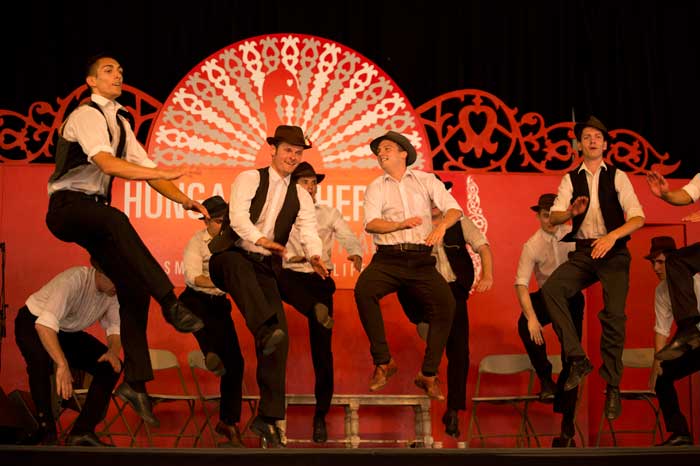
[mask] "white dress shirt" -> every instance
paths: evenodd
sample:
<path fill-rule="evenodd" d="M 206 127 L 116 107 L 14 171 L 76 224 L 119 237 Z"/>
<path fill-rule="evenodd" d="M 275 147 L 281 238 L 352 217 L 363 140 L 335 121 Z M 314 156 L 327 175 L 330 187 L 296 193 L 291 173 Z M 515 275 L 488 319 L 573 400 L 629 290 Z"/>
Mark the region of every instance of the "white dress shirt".
<path fill-rule="evenodd" d="M 463 216 L 458 223 L 461 227 L 464 238 L 474 252 L 477 252 L 481 246 L 489 244 L 487 239 L 484 235 L 473 222 L 472 220 L 465 216 Z M 436 257 L 436 268 L 438 271 L 448 283 L 454 282 L 457 278 L 449 262 L 445 249 L 443 240 L 438 244 L 433 247 L 432 255 Z"/>
<path fill-rule="evenodd" d="M 209 234 L 206 228 L 195 233 L 186 246 L 184 252 L 184 276 L 186 285 L 198 291 L 217 296 L 224 295 L 225 292 L 217 288 L 207 287 L 200 287 L 195 284 L 195 278 L 202 275 L 209 278 L 209 262 L 211 255 L 208 245 L 212 238 Z"/>
<path fill-rule="evenodd" d="M 315 208 L 318 233 L 323 245 L 322 261 L 325 266 L 332 270 L 331 255 L 334 241 L 336 237 L 342 247 L 347 251 L 348 255 L 357 255 L 362 257 L 363 253 L 360 241 L 343 218 L 341 213 L 338 209 L 324 205 L 316 205 Z M 299 230 L 295 225 L 292 230 L 286 247 L 287 251 L 286 258 L 305 255 L 301 242 Z M 297 263 L 290 263 L 285 260 L 282 267 L 299 272 L 310 273 L 314 272 L 313 268 L 309 262 Z"/>
<path fill-rule="evenodd" d="M 92 160 L 93 156 L 100 152 L 105 152 L 115 155 L 120 137 L 120 130 L 116 119 L 118 110 L 123 107 L 119 103 L 107 99 L 96 94 L 92 94 L 91 99 L 101 107 L 105 117 L 97 110 L 87 105 L 82 105 L 70 114 L 63 129 L 63 138 L 72 142 L 78 142 L 87 156 L 88 164 L 79 166 L 71 170 L 59 179 L 48 184 L 48 191 L 49 195 L 58 190 L 69 190 L 106 196 L 110 177 L 103 172 Z M 125 151 L 125 159 L 134 164 L 150 168 L 158 166 L 149 159 L 145 150 L 138 141 L 126 118 L 120 117 L 126 132 Z M 108 126 L 112 136 L 111 144 L 109 139 Z"/>
<path fill-rule="evenodd" d="M 668 337 L 674 320 L 672 310 L 668 288 L 667 281 L 663 279 L 657 286 L 655 292 L 655 324 L 654 331 L 659 334 Z M 694 290 L 700 313 L 700 274 L 693 275 L 694 285 Z"/>
<path fill-rule="evenodd" d="M 95 282 L 95 269 L 91 267 L 79 266 L 70 268 L 60 273 L 36 292 L 31 295 L 25 303 L 31 313 L 37 317 L 36 322 L 55 331 L 74 332 L 84 330 L 99 320 L 107 335 L 120 334 L 119 304 L 116 296 L 110 296 L 97 290 Z"/>
<path fill-rule="evenodd" d="M 570 224 L 560 224 L 552 235 L 540 228 L 527 240 L 523 246 L 516 273 L 515 285 L 521 285 L 528 288 L 533 272 L 539 289 L 559 265 L 568 260 L 568 254 L 575 249 L 575 243 L 569 242 L 560 242 L 561 238 L 570 232 L 572 228 Z"/>
<path fill-rule="evenodd" d="M 607 167 L 603 161 L 595 174 L 591 173 L 583 162 L 577 171 L 585 171 L 589 192 L 589 206 L 584 219 L 575 237 L 579 239 L 595 239 L 605 236 L 608 232 L 605 226 L 598 198 L 599 177 L 602 170 L 607 170 Z M 645 217 L 642 207 L 638 200 L 631 183 L 626 173 L 618 169 L 615 174 L 614 185 L 618 198 L 626 219 L 634 217 Z M 557 196 L 550 212 L 565 212 L 571 204 L 573 193 L 573 187 L 570 176 L 565 174 L 559 186 Z"/>
<path fill-rule="evenodd" d="M 695 203 L 700 197 L 700 173 L 694 176 L 682 189 L 685 190 Z"/>
<path fill-rule="evenodd" d="M 443 212 L 453 208 L 462 212 L 462 209 L 454 198 L 445 188 L 443 182 L 437 179 L 434 174 L 408 168 L 399 182 L 387 174 L 378 177 L 369 184 L 365 193 L 364 202 L 364 226 L 376 219 L 393 222 L 401 222 L 409 218 L 416 217 L 422 217 L 422 224 L 413 228 L 388 233 L 371 235 L 376 245 L 387 245 L 405 243 L 424 244 L 425 239 L 433 229 L 431 210 L 431 201 Z"/>
<path fill-rule="evenodd" d="M 274 228 L 275 222 L 283 205 L 287 190 L 291 179 L 291 175 L 283 178 L 271 167 L 269 167 L 269 183 L 267 197 L 259 218 L 254 225 L 251 220 L 250 213 L 251 204 L 260 183 L 260 176 L 257 169 L 244 171 L 238 175 L 231 187 L 229 213 L 231 227 L 240 237 L 236 245 L 248 251 L 265 255 L 271 255 L 270 251 L 254 244 L 262 237 L 274 240 Z M 298 228 L 300 233 L 300 243 L 307 252 L 304 256 L 309 257 L 322 254 L 322 243 L 317 232 L 315 209 L 313 200 L 308 192 L 300 186 L 296 186 L 300 207 L 294 226 Z"/>

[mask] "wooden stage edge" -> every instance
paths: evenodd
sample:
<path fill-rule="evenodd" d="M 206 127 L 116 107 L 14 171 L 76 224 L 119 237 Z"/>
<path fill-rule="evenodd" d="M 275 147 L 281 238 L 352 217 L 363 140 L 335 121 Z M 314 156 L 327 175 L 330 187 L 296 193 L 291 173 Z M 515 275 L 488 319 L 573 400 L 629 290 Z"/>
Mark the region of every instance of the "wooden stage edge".
<path fill-rule="evenodd" d="M 638 464 L 662 464 L 666 466 L 700 464 L 700 447 L 610 448 L 581 448 L 559 449 L 546 448 L 528 449 L 503 448 L 493 449 L 417 449 L 407 448 L 357 449 L 333 448 L 292 448 L 275 450 L 253 449 L 242 450 L 193 448 L 186 449 L 146 448 L 109 448 L 13 446 L 0 445 L 0 463 L 5 466 L 77 466 L 81 465 L 122 466 L 126 464 L 156 466 L 290 466 L 294 465 L 319 466 L 331 464 L 335 466 L 427 466 L 530 466 L 565 466 L 582 465 L 593 466 Z"/>

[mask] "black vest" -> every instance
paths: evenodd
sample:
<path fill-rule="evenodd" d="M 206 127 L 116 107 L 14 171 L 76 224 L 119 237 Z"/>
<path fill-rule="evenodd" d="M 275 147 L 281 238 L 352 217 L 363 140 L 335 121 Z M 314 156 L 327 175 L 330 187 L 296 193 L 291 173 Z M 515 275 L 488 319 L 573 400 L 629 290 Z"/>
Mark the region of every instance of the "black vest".
<path fill-rule="evenodd" d="M 50 182 L 57 181 L 71 170 L 80 166 L 89 164 L 87 156 L 83 151 L 79 143 L 69 141 L 63 138 L 62 131 L 60 131 L 55 154 L 55 169 L 49 180 Z M 126 132 L 123 124 L 119 116 L 129 119 L 130 115 L 123 109 L 118 109 L 116 120 L 120 130 L 120 136 L 117 149 L 117 157 L 124 158 L 124 151 L 126 139 Z M 106 195 L 108 201 L 111 201 L 111 190 L 114 177 L 110 177 L 109 184 Z M 86 104 L 96 109 L 106 118 L 100 106 L 93 101 Z M 107 129 L 111 145 L 113 137 L 108 124 Z"/>
<path fill-rule="evenodd" d="M 466 293 L 470 291 L 474 281 L 474 269 L 471 257 L 466 247 L 466 241 L 464 237 L 460 222 L 459 221 L 454 225 L 447 229 L 443 240 L 444 248 L 451 267 L 457 278 L 457 283 L 462 286 Z"/>
<path fill-rule="evenodd" d="M 283 204 L 275 223 L 274 228 L 274 241 L 283 245 L 287 243 L 291 230 L 295 222 L 300 208 L 300 204 L 297 192 L 296 183 L 290 181 Z M 265 203 L 269 186 L 269 173 L 270 167 L 259 168 L 260 183 L 251 202 L 250 211 L 250 218 L 252 223 L 256 223 L 259 218 Z M 233 248 L 240 237 L 230 226 L 230 216 L 226 215 L 220 232 L 208 245 L 211 252 L 216 253 Z"/>
<path fill-rule="evenodd" d="M 604 169 L 601 165 L 600 170 L 598 193 L 599 203 L 606 229 L 610 232 L 623 225 L 625 222 L 624 212 L 618 198 L 618 194 L 615 189 L 614 181 L 617 169 L 612 166 L 607 166 Z M 571 180 L 573 188 L 572 201 L 581 196 L 591 197 L 590 196 L 585 170 L 579 170 L 578 168 L 568 173 Z M 577 233 L 588 211 L 589 204 L 583 214 L 577 216 L 572 219 L 572 231 L 565 236 L 561 241 L 566 241 L 570 242 L 575 241 L 574 235 Z M 629 235 L 618 240 L 617 244 L 623 245 L 630 239 Z"/>

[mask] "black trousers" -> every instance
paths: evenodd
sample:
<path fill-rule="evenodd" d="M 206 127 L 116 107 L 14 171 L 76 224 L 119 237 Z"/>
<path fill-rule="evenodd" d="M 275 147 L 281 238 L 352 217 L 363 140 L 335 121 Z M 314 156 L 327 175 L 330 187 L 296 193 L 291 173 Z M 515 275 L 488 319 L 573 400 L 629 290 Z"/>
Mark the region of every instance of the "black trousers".
<path fill-rule="evenodd" d="M 546 344 L 539 345 L 532 341 L 528 328 L 528 322 L 525 315 L 521 313 L 518 323 L 518 332 L 532 364 L 540 380 L 551 378 L 552 374 L 552 366 L 548 359 L 547 354 Z M 570 366 L 562 353 L 562 370 L 557 380 L 558 391 L 555 400 L 555 411 L 560 412 L 566 415 L 573 416 L 577 400 L 578 390 L 563 391 L 563 387 L 570 370 Z M 580 342 L 583 326 L 584 300 L 583 294 L 579 291 L 569 299 L 569 308 L 574 326 Z M 551 319 L 543 300 L 541 290 L 529 294 L 537 319 L 543 327 L 551 323 Z"/>
<path fill-rule="evenodd" d="M 211 352 L 216 353 L 220 358 L 226 371 L 220 380 L 220 391 L 221 397 L 219 413 L 220 420 L 229 425 L 237 424 L 240 420 L 242 401 L 242 387 L 244 371 L 244 361 L 234 324 L 231 315 L 232 306 L 225 295 L 216 296 L 198 291 L 187 286 L 179 297 L 180 301 L 204 322 L 204 327 L 193 334 L 204 354 Z"/>
<path fill-rule="evenodd" d="M 625 339 L 625 328 L 626 322 L 625 307 L 629 284 L 630 253 L 625 246 L 618 246 L 609 251 L 602 259 L 591 259 L 591 247 L 578 248 L 569 255 L 569 260 L 561 264 L 544 283 L 541 291 L 554 328 L 560 340 L 565 361 L 585 356 L 573 319 L 568 300 L 578 292 L 599 281 L 602 285 L 605 308 L 598 313 L 602 329 L 600 348 L 603 364 L 600 370 L 601 377 L 610 385 L 619 386 L 623 371 L 622 355 Z"/>
<path fill-rule="evenodd" d="M 143 242 L 125 214 L 117 209 L 96 201 L 93 197 L 72 191 L 58 191 L 51 196 L 45 222 L 54 236 L 62 241 L 75 243 L 88 250 L 115 285 L 120 306 L 121 336 L 125 360 L 124 369 L 126 381 L 146 381 L 154 379 L 149 355 L 146 331 L 151 296 L 160 301 L 173 290 L 173 286 L 166 274 Z"/>
<path fill-rule="evenodd" d="M 279 288 L 282 299 L 306 317 L 308 321 L 310 347 L 315 376 L 314 392 L 316 399 L 316 414 L 323 416 L 329 411 L 334 389 L 334 376 L 332 346 L 332 330 L 324 327 L 317 321 L 313 308 L 316 303 L 322 303 L 328 307 L 330 316 L 333 314 L 333 295 L 336 289 L 335 282 L 330 276 L 324 280 L 315 273 L 307 273 L 295 271 L 288 269 L 282 269 L 279 278 Z"/>
<path fill-rule="evenodd" d="M 456 282 L 448 283 L 455 301 L 454 316 L 445 349 L 447 361 L 447 410 L 466 410 L 466 393 L 468 374 L 470 363 L 469 336 L 469 326 L 467 302 L 470 292 Z M 426 321 L 424 310 L 412 294 L 410 289 L 404 288 L 397 293 L 398 299 L 410 321 L 416 324 Z"/>
<path fill-rule="evenodd" d="M 355 298 L 362 324 L 370 342 L 370 350 L 374 364 L 383 364 L 389 361 L 391 356 L 387 342 L 379 299 L 404 287 L 410 288 L 413 295 L 424 310 L 429 326 L 428 338 L 421 370 L 425 373 L 436 373 L 450 333 L 454 314 L 455 300 L 446 281 L 435 268 L 435 259 L 430 252 L 376 252 L 368 266 L 359 276 L 354 291 Z"/>
<path fill-rule="evenodd" d="M 85 331 L 73 332 L 58 331 L 58 339 L 62 350 L 71 368 L 83 370 L 93 376 L 84 404 L 72 430 L 76 434 L 94 432 L 96 426 L 104 418 L 112 392 L 121 373 L 115 373 L 109 362 L 96 362 L 99 358 L 107 352 L 107 346 Z M 56 432 L 52 403 L 53 396 L 51 378 L 55 371 L 53 361 L 45 349 L 35 328 L 36 317 L 24 305 L 18 312 L 15 322 L 15 340 L 26 363 L 30 390 L 36 408 L 40 428 L 45 432 Z"/>
<path fill-rule="evenodd" d="M 262 354 L 262 350 L 256 343 L 256 354 L 257 362 L 256 377 L 260 394 L 259 415 L 275 419 L 285 419 L 285 398 L 286 364 L 288 352 L 287 323 L 270 256 L 249 255 L 241 250 L 230 250 L 212 255 L 209 264 L 211 279 L 218 288 L 229 293 L 246 321 L 246 325 L 257 340 L 259 335 L 271 321 L 275 321 L 275 325 L 285 332 L 285 339 L 278 344 L 274 352 L 266 356 Z"/>
<path fill-rule="evenodd" d="M 674 319 L 679 326 L 691 325 L 699 320 L 697 298 L 694 291 L 694 283 L 693 276 L 700 271 L 700 243 L 695 243 L 689 246 L 673 251 L 666 252 L 666 267 L 667 281 Z"/>
<path fill-rule="evenodd" d="M 674 360 L 664 361 L 661 363 L 662 373 L 657 379 L 655 389 L 660 408 L 662 412 L 667 432 L 682 435 L 690 435 L 687 420 L 681 411 L 674 382 L 690 375 L 696 372 L 700 371 L 700 347 L 682 354 L 682 356 Z"/>

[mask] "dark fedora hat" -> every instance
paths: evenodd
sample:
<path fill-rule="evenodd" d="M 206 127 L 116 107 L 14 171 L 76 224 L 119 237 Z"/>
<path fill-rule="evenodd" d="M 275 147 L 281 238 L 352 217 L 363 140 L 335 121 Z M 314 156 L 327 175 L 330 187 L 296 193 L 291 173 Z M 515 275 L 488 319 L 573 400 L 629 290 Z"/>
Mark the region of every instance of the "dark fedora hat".
<path fill-rule="evenodd" d="M 370 147 L 373 153 L 377 156 L 379 144 L 386 139 L 390 140 L 398 144 L 403 150 L 407 152 L 406 165 L 408 166 L 412 164 L 416 161 L 417 155 L 415 148 L 406 137 L 399 133 L 394 131 L 389 131 L 385 134 L 376 138 L 370 142 Z"/>
<path fill-rule="evenodd" d="M 219 217 L 224 215 L 228 212 L 229 206 L 221 196 L 216 195 L 211 197 L 210 197 L 203 201 L 202 204 L 207 210 L 211 218 Z M 202 216 L 199 220 L 203 220 L 206 217 Z"/>
<path fill-rule="evenodd" d="M 317 174 L 314 169 L 312 165 L 305 161 L 300 163 L 299 163 L 291 175 L 292 179 L 297 179 L 303 177 L 315 177 L 318 184 L 325 178 L 325 174 Z"/>
<path fill-rule="evenodd" d="M 577 140 L 581 141 L 581 136 L 583 129 L 587 127 L 591 127 L 596 129 L 602 132 L 604 137 L 606 141 L 610 141 L 610 136 L 606 127 L 600 120 L 595 117 L 591 115 L 585 121 L 581 122 L 577 122 L 574 127 L 574 133 Z"/>
<path fill-rule="evenodd" d="M 437 173 L 433 173 L 437 179 L 443 183 L 445 187 L 445 189 L 449 191 L 453 186 L 453 182 L 449 181 L 444 181 Z"/>
<path fill-rule="evenodd" d="M 550 193 L 545 193 L 540 196 L 536 205 L 531 206 L 530 209 L 534 211 L 539 213 L 541 209 L 547 210 L 551 209 L 552 205 L 553 205 L 557 195 Z"/>
<path fill-rule="evenodd" d="M 656 258 L 659 254 L 664 253 L 668 251 L 676 250 L 676 245 L 675 241 L 672 237 L 666 236 L 659 236 L 651 238 L 651 245 L 649 254 L 644 259 L 652 260 Z"/>
<path fill-rule="evenodd" d="M 281 142 L 285 142 L 292 145 L 304 147 L 302 148 L 307 149 L 312 148 L 311 142 L 305 137 L 301 128 L 297 126 L 281 125 L 275 129 L 275 135 L 266 139 L 269 144 L 277 146 Z"/>

